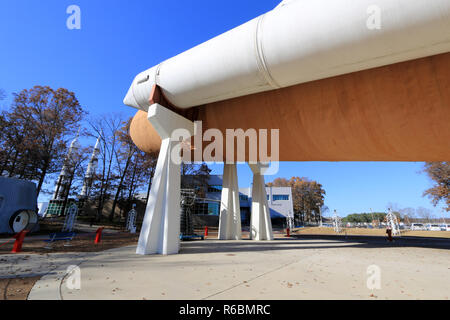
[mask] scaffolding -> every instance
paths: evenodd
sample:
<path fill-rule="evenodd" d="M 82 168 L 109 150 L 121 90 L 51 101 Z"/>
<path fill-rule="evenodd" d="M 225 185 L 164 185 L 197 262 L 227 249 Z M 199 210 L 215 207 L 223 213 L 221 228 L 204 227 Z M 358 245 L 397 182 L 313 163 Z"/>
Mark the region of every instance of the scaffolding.
<path fill-rule="evenodd" d="M 76 199 L 68 199 L 65 207 L 64 209 L 64 204 L 65 200 L 50 200 L 49 204 L 45 212 L 44 216 L 64 216 L 68 214 L 68 211 L 70 207 L 76 203 Z"/>
<path fill-rule="evenodd" d="M 180 240 L 190 240 L 194 239 L 199 238 L 203 240 L 205 237 L 195 234 L 194 230 L 193 215 L 195 208 L 196 200 L 198 200 L 194 189 L 181 189 L 180 192 L 181 209 L 180 224 Z"/>
<path fill-rule="evenodd" d="M 397 217 L 392 211 L 389 207 L 388 214 L 386 215 L 387 227 L 390 228 L 392 231 L 392 235 L 397 236 L 397 235 L 401 235 L 399 224 Z"/>
<path fill-rule="evenodd" d="M 335 209 L 334 211 L 333 218 L 333 223 L 334 231 L 337 233 L 341 233 L 343 231 L 342 228 L 342 218 L 337 215 L 337 211 Z"/>

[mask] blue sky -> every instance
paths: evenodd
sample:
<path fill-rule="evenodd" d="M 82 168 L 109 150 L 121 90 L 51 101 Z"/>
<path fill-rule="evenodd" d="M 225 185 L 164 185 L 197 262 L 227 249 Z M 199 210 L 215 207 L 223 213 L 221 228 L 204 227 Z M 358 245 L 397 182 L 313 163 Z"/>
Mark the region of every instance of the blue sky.
<path fill-rule="evenodd" d="M 5 109 L 11 100 L 11 93 L 37 85 L 48 85 L 55 88 L 64 87 L 75 92 L 82 105 L 94 116 L 114 112 L 132 116 L 136 110 L 123 105 L 122 101 L 132 80 L 137 73 L 243 23 L 273 8 L 278 4 L 279 0 L 234 0 L 222 1 L 200 0 L 107 0 L 48 0 L 44 1 L 26 0 L 0 1 L 0 87 L 6 90 L 9 95 L 8 100 L 0 104 Z M 358 162 L 334 163 L 306 162 L 302 163 L 282 163 L 277 177 L 305 176 L 321 182 L 327 192 L 326 205 L 343 215 L 370 210 L 383 211 L 389 202 L 396 203 L 401 207 L 425 207 L 433 210 L 436 215 L 441 215 L 440 209 L 432 207 L 429 200 L 422 197 L 422 192 L 432 184 L 422 171 L 423 163 L 364 163 Z M 81 8 L 81 30 L 70 30 L 66 28 L 67 7 L 74 4 Z M 239 165 L 239 184 L 244 187 L 251 183 L 250 169 L 243 165 Z M 213 173 L 221 174 L 221 166 L 215 165 Z M 271 181 L 275 177 L 266 177 L 266 181 Z"/>

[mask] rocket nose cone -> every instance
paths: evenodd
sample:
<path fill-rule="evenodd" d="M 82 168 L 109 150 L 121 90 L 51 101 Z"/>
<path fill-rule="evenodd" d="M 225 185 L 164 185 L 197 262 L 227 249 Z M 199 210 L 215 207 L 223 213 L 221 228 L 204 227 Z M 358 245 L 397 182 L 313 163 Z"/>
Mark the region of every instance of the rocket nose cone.
<path fill-rule="evenodd" d="M 136 100 L 134 96 L 133 91 L 132 89 L 133 85 L 131 85 L 123 101 L 123 102 L 125 105 L 133 107 L 139 109 L 140 107 Z"/>

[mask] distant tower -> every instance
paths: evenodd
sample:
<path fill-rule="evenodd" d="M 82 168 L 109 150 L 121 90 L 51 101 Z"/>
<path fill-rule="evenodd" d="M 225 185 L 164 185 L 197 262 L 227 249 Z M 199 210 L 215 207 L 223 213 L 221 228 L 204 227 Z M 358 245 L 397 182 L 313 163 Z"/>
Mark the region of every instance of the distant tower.
<path fill-rule="evenodd" d="M 78 140 L 79 134 L 79 130 L 75 138 L 71 143 L 68 152 L 64 161 L 63 167 L 58 178 L 52 200 L 64 200 L 68 194 L 71 182 L 74 172 L 74 157 L 76 153 L 80 147 Z"/>
<path fill-rule="evenodd" d="M 101 136 L 99 136 L 94 147 L 88 166 L 85 175 L 82 190 L 79 197 L 80 199 L 84 199 L 89 197 L 94 177 L 98 164 L 98 156 L 100 152 L 100 140 Z"/>
<path fill-rule="evenodd" d="M 341 233 L 342 231 L 342 220 L 338 215 L 336 210 L 334 210 L 333 218 L 333 223 L 334 231 L 337 233 Z"/>

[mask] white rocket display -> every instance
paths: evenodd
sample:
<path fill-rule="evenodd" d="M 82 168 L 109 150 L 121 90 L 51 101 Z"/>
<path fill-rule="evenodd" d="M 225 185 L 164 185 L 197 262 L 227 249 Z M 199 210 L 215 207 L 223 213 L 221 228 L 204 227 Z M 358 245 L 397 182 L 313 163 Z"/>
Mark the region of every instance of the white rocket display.
<path fill-rule="evenodd" d="M 98 156 L 100 152 L 100 140 L 101 136 L 99 136 L 94 147 L 88 166 L 85 174 L 84 181 L 81 193 L 80 194 L 80 198 L 85 198 L 89 197 L 90 191 L 92 186 L 93 178 L 95 174 L 98 164 Z"/>
<path fill-rule="evenodd" d="M 79 149 L 80 145 L 78 141 L 79 131 L 78 131 L 77 135 L 71 143 L 67 154 L 61 171 L 56 184 L 54 193 L 52 199 L 55 200 L 60 200 L 64 199 L 69 187 L 70 181 L 73 175 L 73 165 L 74 157 Z"/>

